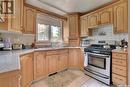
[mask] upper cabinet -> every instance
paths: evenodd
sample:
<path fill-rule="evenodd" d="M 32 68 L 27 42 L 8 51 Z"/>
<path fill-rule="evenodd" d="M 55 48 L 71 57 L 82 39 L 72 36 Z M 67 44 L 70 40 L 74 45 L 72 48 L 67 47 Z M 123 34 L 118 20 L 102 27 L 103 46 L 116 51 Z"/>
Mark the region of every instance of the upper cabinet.
<path fill-rule="evenodd" d="M 128 32 L 128 3 L 126 2 L 122 3 L 121 3 L 114 6 L 114 32 L 117 33 L 121 33 Z"/>
<path fill-rule="evenodd" d="M 81 24 L 81 36 L 85 36 L 87 35 L 86 31 L 90 31 L 92 27 L 93 28 L 100 26 L 98 25 L 113 24 L 113 27 L 114 33 L 127 33 L 128 31 L 128 1 L 126 0 L 119 0 L 119 1 L 105 7 L 97 10 L 95 11 L 82 16 L 81 15 L 81 19 L 83 16 L 85 18 L 86 17 L 88 23 L 85 23 L 85 20 L 83 19 L 82 18 L 80 22 L 81 22 L 80 26 Z"/>
<path fill-rule="evenodd" d="M 24 7 L 24 33 L 29 34 L 34 34 L 35 33 L 36 25 L 35 27 L 36 23 L 36 10 L 32 8 L 28 7 Z"/>
<path fill-rule="evenodd" d="M 70 40 L 72 38 L 78 38 L 79 36 L 79 15 L 77 14 L 71 14 L 71 16 L 70 14 L 68 18 L 69 20 L 69 36 Z"/>
<path fill-rule="evenodd" d="M 15 10 L 14 8 L 14 14 L 10 14 L 12 15 L 8 14 L 4 17 L 6 17 L 4 22 L 0 23 L 0 29 L 2 29 L 16 32 L 22 32 L 23 28 L 22 26 L 23 22 L 22 20 L 23 18 L 23 0 L 15 0 L 14 2 L 14 6 Z"/>
<path fill-rule="evenodd" d="M 21 20 L 23 19 L 22 15 L 23 17 L 22 13 L 23 15 L 23 0 L 16 0 L 14 1 L 15 5 L 15 12 L 13 16 L 12 14 L 12 17 L 7 20 L 11 23 L 8 24 L 10 24 L 10 28 L 9 28 L 11 31 L 22 32 L 23 28 L 22 27 L 22 21 Z"/>
<path fill-rule="evenodd" d="M 98 26 L 98 13 L 96 11 L 95 13 L 89 14 L 88 17 L 88 27 L 90 28 Z"/>
<path fill-rule="evenodd" d="M 80 35 L 80 31 L 79 27 L 80 29 L 79 24 L 80 26 L 79 21 L 80 21 L 79 18 L 80 20 L 79 15 L 78 13 L 74 13 L 76 14 L 72 14 L 68 15 L 69 27 L 69 45 L 72 46 L 79 46 L 80 45 L 79 42 L 80 44 L 79 35 L 80 37 L 79 33 Z"/>
<path fill-rule="evenodd" d="M 102 24 L 111 24 L 113 22 L 112 18 L 113 20 L 112 8 L 104 8 L 103 10 L 102 8 L 100 12 L 99 10 L 99 25 Z"/>
<path fill-rule="evenodd" d="M 88 18 L 86 17 L 81 17 L 80 20 L 80 37 L 92 36 L 91 35 L 91 30 L 89 30 L 88 25 Z"/>
<path fill-rule="evenodd" d="M 113 12 L 111 7 L 105 7 L 107 8 L 103 8 L 99 10 L 98 10 L 93 13 L 88 14 L 88 27 L 91 28 L 96 27 L 100 25 L 108 24 L 112 24 L 113 22 Z"/>

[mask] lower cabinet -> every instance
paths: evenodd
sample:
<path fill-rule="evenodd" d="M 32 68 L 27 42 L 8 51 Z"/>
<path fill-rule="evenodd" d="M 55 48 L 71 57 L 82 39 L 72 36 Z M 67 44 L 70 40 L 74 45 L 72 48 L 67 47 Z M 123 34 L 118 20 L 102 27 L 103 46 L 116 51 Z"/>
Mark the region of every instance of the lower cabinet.
<path fill-rule="evenodd" d="M 76 68 L 83 69 L 83 54 L 80 48 L 76 49 L 78 48 L 70 48 L 69 51 L 69 67 L 72 68 Z"/>
<path fill-rule="evenodd" d="M 58 64 L 58 70 L 61 71 L 68 68 L 68 53 L 63 53 L 65 54 L 60 54 L 59 57 L 58 61 L 59 59 Z"/>
<path fill-rule="evenodd" d="M 46 59 L 45 52 L 35 52 L 34 55 L 34 78 L 35 80 L 41 78 L 42 78 L 42 77 L 47 75 L 47 66 Z"/>
<path fill-rule="evenodd" d="M 20 81 L 20 75 L 19 71 L 11 71 L 13 72 L 1 73 L 0 76 L 0 87 L 20 87 L 20 83 L 19 85 Z"/>
<path fill-rule="evenodd" d="M 125 85 L 128 85 L 128 53 L 123 51 L 119 52 L 117 51 L 113 51 L 112 54 L 112 81 L 114 85 L 118 86 L 119 85 L 123 85 L 121 86 Z"/>
<path fill-rule="evenodd" d="M 29 86 L 32 82 L 34 79 L 35 81 L 43 78 L 44 77 L 57 72 L 62 71 L 70 67 L 72 68 L 76 68 L 79 69 L 83 68 L 83 58 L 81 54 L 82 54 L 81 51 L 82 53 L 81 49 L 77 48 L 74 48 L 70 49 L 64 49 L 56 50 L 44 51 L 34 52 L 34 54 L 32 53 L 24 55 L 22 55 L 20 59 L 21 61 L 21 87 L 29 87 Z M 9 86 L 8 86 L 6 87 L 11 87 Z M 0 84 L 1 86 L 1 82 Z M 15 87 L 14 85 L 13 87 Z M 18 87 L 17 85 L 16 87 Z"/>
<path fill-rule="evenodd" d="M 29 86 L 33 80 L 33 54 L 29 53 L 31 54 L 28 54 L 21 56 L 20 60 L 21 58 L 21 87 L 29 87 Z"/>
<path fill-rule="evenodd" d="M 56 55 L 48 55 L 50 56 L 46 56 L 47 60 L 48 70 L 48 74 L 50 74 L 54 73 L 58 71 L 58 57 L 60 56 Z"/>
<path fill-rule="evenodd" d="M 50 74 L 64 70 L 68 68 L 68 50 L 58 50 L 56 51 L 48 51 L 47 53 L 47 57 L 46 55 L 48 69 L 48 74 Z"/>
<path fill-rule="evenodd" d="M 39 52 L 35 52 L 34 55 L 34 80 L 37 80 L 42 78 L 50 74 L 52 74 L 56 72 L 58 72 L 64 70 L 68 68 L 68 48 L 66 51 L 66 49 L 64 50 L 56 50 L 46 51 L 42 52 L 44 51 Z"/>

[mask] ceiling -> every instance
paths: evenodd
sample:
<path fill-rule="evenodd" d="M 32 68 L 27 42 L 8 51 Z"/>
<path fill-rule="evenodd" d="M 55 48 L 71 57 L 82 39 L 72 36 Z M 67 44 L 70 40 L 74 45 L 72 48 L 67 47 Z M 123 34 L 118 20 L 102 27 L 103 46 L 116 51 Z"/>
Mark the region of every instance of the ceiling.
<path fill-rule="evenodd" d="M 49 11 L 62 15 L 67 14 L 65 13 L 80 12 L 86 12 L 94 9 L 103 5 L 112 1 L 114 0 L 26 0 L 27 3 L 37 7 L 42 8 Z"/>

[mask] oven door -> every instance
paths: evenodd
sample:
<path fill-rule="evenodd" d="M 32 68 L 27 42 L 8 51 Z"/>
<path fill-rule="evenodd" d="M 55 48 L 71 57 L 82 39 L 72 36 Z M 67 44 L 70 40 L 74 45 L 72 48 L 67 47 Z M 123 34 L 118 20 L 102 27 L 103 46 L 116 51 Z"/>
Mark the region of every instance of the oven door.
<path fill-rule="evenodd" d="M 110 75 L 110 55 L 106 55 L 93 53 L 87 53 L 88 57 L 88 67 L 86 68 L 93 70 L 93 71 L 101 73 L 105 75 Z"/>

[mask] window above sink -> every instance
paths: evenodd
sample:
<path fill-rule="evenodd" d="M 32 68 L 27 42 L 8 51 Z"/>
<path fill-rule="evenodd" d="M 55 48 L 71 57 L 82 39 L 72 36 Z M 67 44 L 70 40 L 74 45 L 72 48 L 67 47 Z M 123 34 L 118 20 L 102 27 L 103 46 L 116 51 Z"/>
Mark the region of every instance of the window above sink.
<path fill-rule="evenodd" d="M 40 16 L 38 13 L 36 23 L 36 29 L 37 27 L 36 32 L 36 42 L 39 43 L 45 43 L 58 42 L 62 42 L 62 29 L 63 31 L 62 26 L 62 21 L 57 19 L 56 19 L 43 15 L 40 14 Z"/>

